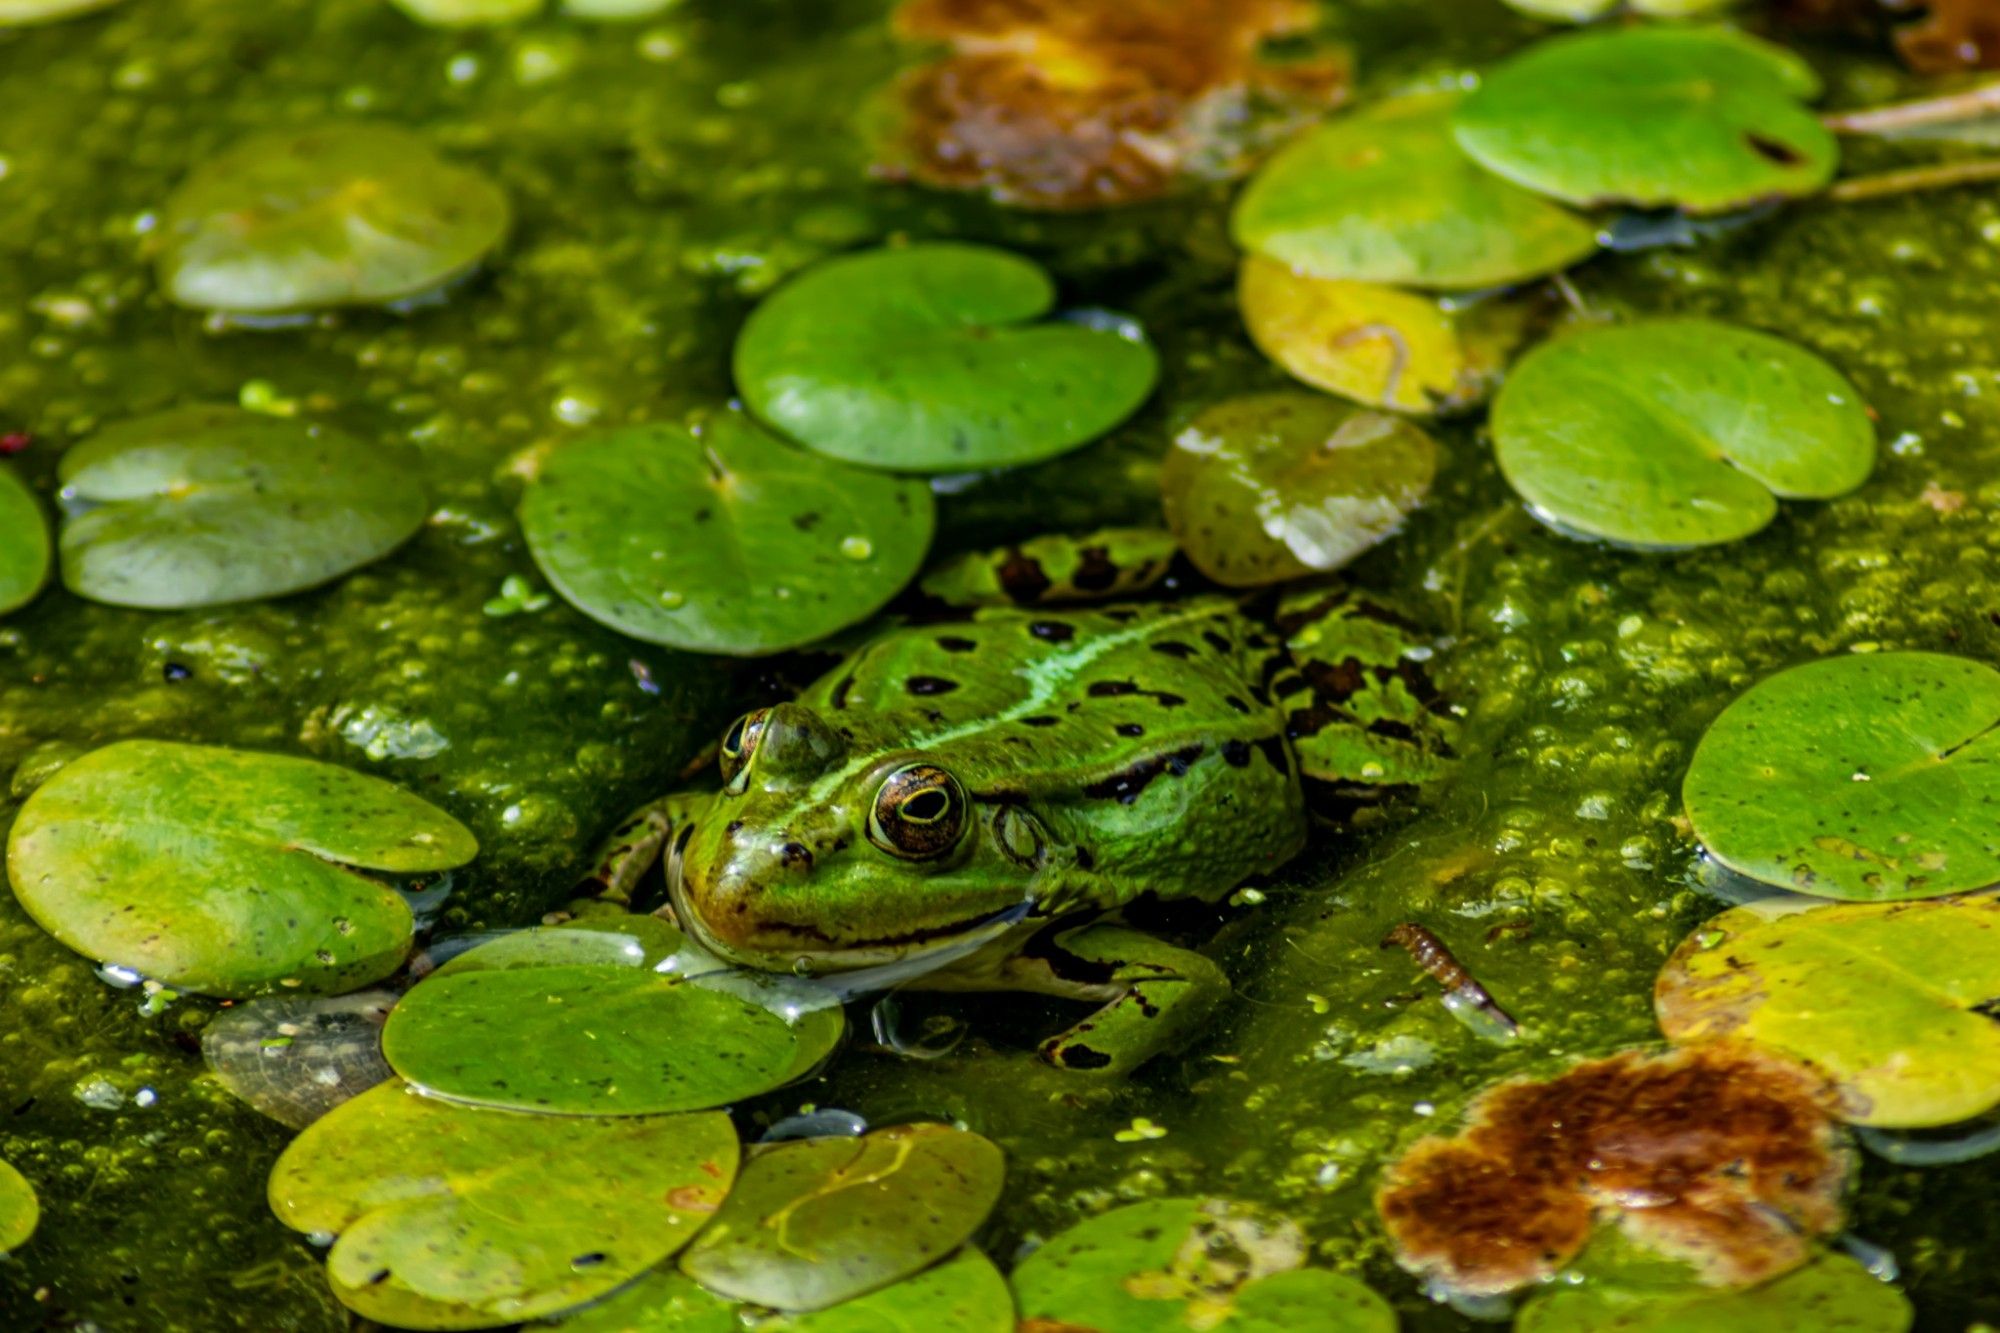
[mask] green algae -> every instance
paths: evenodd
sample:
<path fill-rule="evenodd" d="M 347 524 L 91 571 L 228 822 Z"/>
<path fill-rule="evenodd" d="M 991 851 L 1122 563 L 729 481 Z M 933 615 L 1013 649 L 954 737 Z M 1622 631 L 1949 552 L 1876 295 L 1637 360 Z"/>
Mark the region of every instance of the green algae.
<path fill-rule="evenodd" d="M 877 2 L 696 1 L 633 26 L 570 27 L 553 20 L 473 34 L 420 28 L 381 0 L 208 0 L 198 31 L 152 3 L 9 36 L 0 322 L 6 424 L 39 440 L 12 464 L 48 495 L 61 447 L 103 422 L 264 381 L 349 430 L 416 448 L 437 506 L 434 522 L 392 559 L 286 603 L 154 616 L 82 605 L 54 590 L 0 624 L 0 768 L 18 799 L 58 761 L 135 733 L 291 751 L 389 776 L 464 820 L 486 852 L 435 917 L 443 932 L 530 923 L 563 898 L 599 832 L 659 790 L 736 707 L 728 676 L 696 660 L 622 639 L 558 604 L 498 619 L 483 610 L 508 577 L 534 578 L 511 517 L 519 488 L 503 465 L 522 449 L 727 395 L 724 350 L 753 295 L 824 253 L 898 232 L 982 240 L 1032 253 L 1071 294 L 1131 310 L 1160 342 L 1165 393 L 1128 425 L 1078 455 L 966 487 L 942 507 L 955 546 L 990 545 L 1046 528 L 1157 521 L 1157 466 L 1167 434 L 1207 400 L 1284 384 L 1237 329 L 1220 198 L 1091 219 L 1011 218 L 971 201 L 859 185 L 864 151 L 828 127 L 894 67 Z M 1463 777 L 1435 806 L 1324 845 L 1235 908 L 1164 917 L 1229 967 L 1242 995 L 1213 1038 L 1122 1091 L 1082 1091 L 1022 1053 L 1075 1012 L 1033 1000 L 908 998 L 905 1022 L 966 1018 L 974 1035 L 952 1060 L 922 1065 L 862 1052 L 751 1113 L 772 1120 L 810 1102 L 886 1119 L 957 1114 L 1007 1148 L 1012 1182 L 994 1224 L 994 1254 L 1123 1200 L 1219 1191 L 1283 1208 L 1323 1240 L 1324 1261 L 1370 1277 L 1416 1329 L 1464 1328 L 1384 1267 L 1366 1196 L 1375 1162 L 1474 1087 L 1559 1046 L 1580 1052 L 1653 1037 L 1649 980 L 1679 939 L 1718 908 L 1673 818 L 1693 742 L 1727 699 L 1777 667 L 1861 644 L 2000 656 L 2000 541 L 1991 536 L 2000 422 L 1988 333 L 2000 283 L 2000 203 L 1971 191 L 1846 211 L 1807 205 L 1704 249 L 1608 257 L 1575 277 L 1579 298 L 1602 312 L 1697 315 L 1781 330 L 1836 362 L 1880 413 L 1885 455 L 1870 485 L 1726 550 L 1649 561 L 1561 541 L 1523 515 L 1467 427 L 1439 427 L 1454 460 L 1424 513 L 1352 572 L 1408 600 L 1456 642 L 1433 666 L 1469 712 Z M 10 1100 L 0 1148 L 42 1195 L 41 1228 L 0 1275 L 0 1315 L 134 1327 L 341 1329 L 318 1255 L 264 1213 L 263 1180 L 288 1135 L 214 1085 L 194 1051 L 206 1007 L 112 988 L 0 900 L 0 1081 Z M 274 333 L 219 333 L 150 303 L 149 216 L 190 165 L 282 115 L 348 113 L 442 128 L 447 151 L 498 179 L 518 205 L 515 248 L 504 268 L 410 318 L 358 312 Z M 1854 1229 L 1895 1252 L 1924 1319 L 1955 1328 L 1992 1311 L 1986 1256 L 2000 1246 L 1992 1161 L 1945 1171 L 1865 1166 Z M 1333 16 L 1370 82 L 1383 88 L 1501 56 L 1536 30 L 1498 5 L 1368 2 Z M 1448 918 L 1463 960 L 1536 1037 L 1511 1049 L 1478 1045 L 1377 944 L 1394 923 Z"/>

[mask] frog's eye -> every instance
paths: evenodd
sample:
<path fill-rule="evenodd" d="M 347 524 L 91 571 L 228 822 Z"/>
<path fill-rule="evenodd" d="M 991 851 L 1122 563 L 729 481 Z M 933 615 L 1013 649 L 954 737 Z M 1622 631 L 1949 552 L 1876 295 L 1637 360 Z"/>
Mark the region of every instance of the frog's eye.
<path fill-rule="evenodd" d="M 743 770 L 755 752 L 764 732 L 768 709 L 759 709 L 738 718 L 725 733 L 719 746 L 719 763 L 724 783 L 732 782 Z"/>
<path fill-rule="evenodd" d="M 961 786 L 951 774 L 931 764 L 917 763 L 895 770 L 884 780 L 875 798 L 868 825 L 869 840 L 894 855 L 907 859 L 927 859 L 943 855 L 957 845 L 967 826 L 967 799 Z"/>

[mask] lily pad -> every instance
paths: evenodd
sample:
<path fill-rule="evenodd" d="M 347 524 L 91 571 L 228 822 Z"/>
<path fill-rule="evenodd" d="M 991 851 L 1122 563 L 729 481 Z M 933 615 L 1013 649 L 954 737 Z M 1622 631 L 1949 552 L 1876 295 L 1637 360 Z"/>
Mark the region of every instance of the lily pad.
<path fill-rule="evenodd" d="M 1812 662 L 1769 677 L 1732 702 L 1706 731 L 1690 764 L 1682 792 L 1696 838 L 1727 868 L 1755 880 L 1822 897 L 1872 901 L 1931 897 L 2000 884 L 2000 828 L 1988 812 L 2000 801 L 2000 671 L 1968 658 L 1927 652 L 1846 655 Z"/>
<path fill-rule="evenodd" d="M 335 997 L 275 996 L 251 1000 L 218 1013 L 201 1032 L 202 1053 L 210 1069 L 231 1092 L 267 1116 L 300 1130 L 337 1106 L 394 1076 L 381 1051 L 380 1031 L 397 998 L 391 991 L 372 990 Z"/>
<path fill-rule="evenodd" d="M 632 637 L 688 650 L 746 656 L 772 653 L 807 644 L 870 616 L 916 576 L 934 527 L 934 502 L 925 484 L 860 469 L 793 448 L 737 414 L 726 412 L 692 429 L 666 425 L 629 427 L 560 447 L 547 460 L 521 503 L 521 522 L 532 553 L 551 584 L 584 614 Z"/>
<path fill-rule="evenodd" d="M 1490 70 L 1456 113 L 1458 143 L 1485 168 L 1533 191 L 1583 207 L 1615 203 L 1680 207 L 1694 213 L 1715 213 L 1816 192 L 1832 178 L 1840 160 L 1836 140 L 1803 103 L 1821 91 L 1817 77 L 1802 59 L 1781 48 L 1726 28 L 1631 27 L 1547 38 Z"/>
<path fill-rule="evenodd" d="M 1835 1082 L 1843 1120 L 1891 1129 L 1955 1125 L 2000 1106 L 2000 1028 L 1988 1010 L 2000 992 L 2000 900 L 1983 897 L 1903 903 L 1857 903 L 1817 906 L 1804 912 L 1755 904 L 1728 911 L 1695 931 L 1670 958 L 1656 981 L 1655 1003 L 1663 1033 L 1679 1044 L 1730 1038 L 1748 1041 L 1803 1061 Z"/>
<path fill-rule="evenodd" d="M 31 1184 L 10 1164 L 0 1159 L 0 1256 L 16 1250 L 30 1239 L 37 1227 L 40 1213 L 39 1201 Z"/>
<path fill-rule="evenodd" d="M 1295 272 L 1272 260 L 1251 255 L 1240 269 L 1238 299 L 1244 324 L 1260 351 L 1300 381 L 1365 405 L 1418 414 L 1455 411 L 1479 403 L 1497 381 L 1507 356 L 1525 332 L 1528 309 L 1518 300 L 1500 298 L 1457 304 L 1383 285 L 1318 278 Z"/>
<path fill-rule="evenodd" d="M 815 1007 L 802 1006 L 784 986 L 805 988 L 797 979 L 771 978 L 760 993 L 756 977 L 726 987 L 674 974 L 672 957 L 654 962 L 636 936 L 621 936 L 601 925 L 594 929 L 537 931 L 539 958 L 529 959 L 516 947 L 487 967 L 481 957 L 497 944 L 472 950 L 412 988 L 391 1014 L 383 1035 L 383 1052 L 397 1072 L 424 1092 L 499 1108 L 578 1115 L 636 1115 L 719 1107 L 774 1089 L 808 1072 L 834 1050 L 844 1030 L 843 1010 L 830 997 Z M 622 942 L 620 956 L 608 957 L 605 945 Z"/>
<path fill-rule="evenodd" d="M 165 609 L 203 607 L 284 595 L 316 587 L 392 552 L 421 528 L 429 509 L 415 461 L 394 450 L 367 445 L 332 428 L 224 407 L 185 407 L 120 423 L 99 432 L 65 455 L 59 470 L 68 517 L 60 541 L 65 583 L 77 594 L 116 605 Z"/>
<path fill-rule="evenodd" d="M 24 804 L 9 836 L 7 866 L 16 897 L 36 921 L 71 949 L 179 988 L 228 997 L 288 990 L 327 994 L 364 986 L 397 970 L 409 948 L 414 920 L 402 895 L 361 870 L 413 874 L 461 866 L 478 852 L 473 836 L 452 817 L 385 781 L 326 764 L 286 756 L 136 739 L 87 753 L 54 774 Z"/>
<path fill-rule="evenodd" d="M 814 1311 L 850 1300 L 916 1274 L 966 1242 L 998 1201 L 1005 1164 L 999 1148 L 980 1136 L 937 1124 L 908 1124 L 854 1137 L 786 1142 L 755 1152 L 714 1224 L 681 1259 L 682 1271 L 715 1292 L 784 1311 Z"/>
<path fill-rule="evenodd" d="M 1540 346 L 1516 367 L 1493 407 L 1492 426 L 1497 460 L 1508 481 L 1543 521 L 1569 534 L 1647 549 L 1675 549 L 1733 541 L 1755 533 L 1775 517 L 1778 499 L 1827 499 L 1855 490 L 1872 472 L 1876 451 L 1874 428 L 1858 393 L 1840 373 L 1812 353 L 1771 335 L 1705 320 L 1681 319 L 1582 330 Z"/>
<path fill-rule="evenodd" d="M 1232 397 L 1203 411 L 1177 436 L 1160 475 L 1166 520 L 1186 556 L 1210 579 L 1229 586 L 1255 586 L 1337 569 L 1396 533 L 1428 493 L 1438 464 L 1435 442 L 1420 429 L 1400 418 L 1353 409 L 1316 395 L 1285 391 Z"/>
<path fill-rule="evenodd" d="M 866 251 L 825 261 L 788 282 L 753 311 L 735 345 L 735 380 L 752 411 L 769 425 L 820 453 L 855 463 L 905 472 L 960 472 L 1042 460 L 1089 442 L 1126 420 L 1149 395 L 1158 376 L 1158 356 L 1142 338 L 1099 321 L 1048 320 L 1057 294 L 1046 272 L 1029 260 L 999 249 L 959 243 L 930 243 Z"/>
<path fill-rule="evenodd" d="M 50 563 L 50 547 L 47 523 L 37 499 L 10 467 L 0 463 L 0 615 L 16 609 L 33 599 L 46 581 Z"/>
<path fill-rule="evenodd" d="M 1283 1333 L 1305 1329 L 1335 1333 L 1393 1333 L 1398 1321 L 1387 1302 L 1357 1281 L 1330 1271 L 1301 1268 L 1307 1252 L 1297 1227 L 1219 1200 L 1168 1198 L 1130 1205 L 1079 1223 L 1050 1240 L 1020 1263 L 1011 1278 L 1024 1326 L 1091 1329 L 1106 1333 L 1186 1333 L 1220 1326 L 1243 1333 Z"/>
<path fill-rule="evenodd" d="M 1235 206 L 1231 229 L 1239 246 L 1313 277 L 1449 289 L 1499 286 L 1562 270 L 1593 254 L 1598 246 L 1592 223 L 1484 169 L 1468 158 L 1452 136 L 1451 118 L 1463 95 L 1452 91 L 1391 99 L 1324 124 L 1281 151 L 1253 179 Z"/>
<path fill-rule="evenodd" d="M 728 1117 L 719 1113 L 614 1118 L 539 1116 L 471 1108 L 416 1095 L 400 1083 L 389 1083 L 357 1097 L 308 1127 L 290 1144 L 272 1169 L 268 1195 L 279 1220 L 302 1232 L 338 1235 L 326 1262 L 335 1295 L 363 1317 L 400 1327 L 436 1329 L 484 1327 L 556 1313 L 606 1294 L 681 1249 L 714 1214 L 735 1175 L 739 1147 Z"/>
<path fill-rule="evenodd" d="M 1596 1282 L 1557 1287 L 1528 1302 L 1515 1318 L 1514 1333 L 1767 1333 L 1771 1330 L 1811 1330 L 1815 1333 L 1904 1333 L 1914 1321 L 1910 1303 L 1896 1288 L 1870 1274 L 1861 1264 L 1843 1255 L 1825 1254 L 1765 1285 L 1741 1291 L 1721 1291 L 1692 1284 L 1668 1287 L 1632 1286 Z"/>
<path fill-rule="evenodd" d="M 983 1254 L 969 1247 L 938 1264 L 899 1283 L 815 1312 L 784 1315 L 731 1301 L 709 1292 L 682 1274 L 658 1269 L 594 1307 L 546 1326 L 570 1333 L 738 1333 L 750 1326 L 762 1333 L 1015 1333 L 1013 1302 L 1005 1280 Z"/>
<path fill-rule="evenodd" d="M 483 175 L 440 158 L 421 138 L 387 125 L 332 124 L 301 130 L 281 130 L 255 135 L 196 168 L 168 199 L 162 218 L 159 280 L 174 303 L 193 308 L 250 315 L 267 315 L 334 306 L 383 304 L 430 292 L 475 268 L 504 238 L 511 222 L 507 196 Z"/>
<path fill-rule="evenodd" d="M 0 27 L 29 25 L 66 19 L 109 7 L 121 0 L 0 0 Z"/>

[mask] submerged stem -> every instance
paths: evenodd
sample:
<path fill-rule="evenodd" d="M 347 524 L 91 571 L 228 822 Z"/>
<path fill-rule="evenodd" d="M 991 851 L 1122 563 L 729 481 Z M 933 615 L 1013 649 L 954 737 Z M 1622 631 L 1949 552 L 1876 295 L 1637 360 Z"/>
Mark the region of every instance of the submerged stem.
<path fill-rule="evenodd" d="M 1948 188 L 1977 183 L 2000 181 L 2000 158 L 1978 159 L 1913 167 L 1838 181 L 1829 188 L 1825 197 L 1834 202 L 1858 202 L 1928 190 Z"/>
<path fill-rule="evenodd" d="M 1821 118 L 1823 125 L 1837 133 L 1860 135 L 1891 134 L 1900 131 L 1975 119 L 1990 115 L 2000 115 L 2000 80 L 1950 94 L 1884 106 L 1827 114 Z"/>

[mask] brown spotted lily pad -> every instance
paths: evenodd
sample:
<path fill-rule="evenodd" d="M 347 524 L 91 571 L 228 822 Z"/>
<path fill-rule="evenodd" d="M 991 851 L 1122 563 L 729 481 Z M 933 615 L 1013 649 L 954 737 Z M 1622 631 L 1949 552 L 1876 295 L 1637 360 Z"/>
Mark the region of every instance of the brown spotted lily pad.
<path fill-rule="evenodd" d="M 1497 1296 L 1549 1278 L 1579 1256 L 1599 1222 L 1615 1222 L 1636 1245 L 1687 1264 L 1709 1286 L 1740 1286 L 1768 1280 L 1806 1262 L 1813 1239 L 1838 1231 L 1851 1157 L 1826 1109 L 1827 1094 L 1819 1080 L 1792 1062 L 1729 1043 L 1655 1056 L 1632 1052 L 1578 1064 L 1557 1078 L 1506 1082 L 1477 1097 L 1459 1134 L 1420 1140 L 1387 1170 L 1375 1200 L 1403 1266 L 1458 1294 Z"/>
<path fill-rule="evenodd" d="M 1338 101 L 1347 85 L 1347 62 L 1336 53 L 1279 61 L 1263 57 L 1266 40 L 1309 32 L 1318 8 L 1307 0 L 906 0 L 894 22 L 902 36 L 947 45 L 949 54 L 908 74 L 897 91 L 900 126 L 885 171 L 938 187 L 984 191 L 1002 203 L 1041 209 L 1076 209 L 1134 202 L 1160 196 L 1184 179 L 1234 176 L 1311 116 Z"/>

